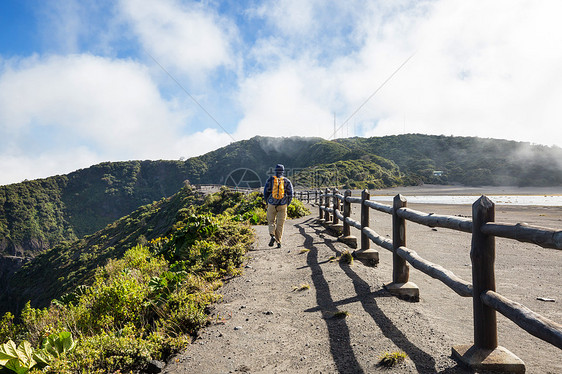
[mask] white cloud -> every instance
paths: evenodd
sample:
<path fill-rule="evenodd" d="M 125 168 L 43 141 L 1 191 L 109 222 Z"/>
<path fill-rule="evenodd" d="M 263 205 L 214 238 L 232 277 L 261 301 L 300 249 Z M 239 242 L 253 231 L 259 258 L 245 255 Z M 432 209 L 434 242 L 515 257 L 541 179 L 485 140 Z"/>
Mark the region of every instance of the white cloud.
<path fill-rule="evenodd" d="M 188 136 L 185 136 L 179 139 L 174 145 L 174 153 L 187 158 L 201 155 L 227 145 L 233 141 L 231 137 L 227 134 L 211 128 L 208 128 L 194 133 Z"/>
<path fill-rule="evenodd" d="M 173 111 L 170 103 L 165 102 L 144 67 L 133 61 L 111 60 L 89 55 L 72 55 L 65 57 L 54 56 L 44 59 L 33 58 L 22 62 L 19 67 L 6 70 L 0 79 L 0 128 L 12 134 L 24 134 L 42 126 L 51 126 L 64 130 L 67 134 L 69 141 L 85 141 L 110 156 L 137 155 L 149 153 L 156 143 L 166 141 L 182 124 L 185 114 Z"/>
<path fill-rule="evenodd" d="M 318 9 L 318 3 L 314 1 L 286 0 L 278 0 L 276 1 L 267 1 L 256 9 L 254 13 L 255 15 L 266 19 L 278 30 L 282 33 L 288 35 L 300 35 L 312 31 L 315 26 L 315 21 L 314 17 L 315 9 Z"/>
<path fill-rule="evenodd" d="M 64 144 L 84 154 L 83 160 L 112 160 L 142 158 L 174 158 L 195 156 L 232 141 L 141 51 L 136 60 L 114 58 L 134 51 L 133 38 L 170 71 L 214 117 L 229 124 L 236 140 L 260 134 L 274 136 L 331 136 L 334 111 L 341 125 L 410 54 L 417 53 L 349 122 L 369 137 L 406 132 L 503 138 L 562 146 L 562 70 L 562 25 L 558 19 L 562 6 L 558 1 L 531 2 L 438 0 L 434 1 L 322 1 L 266 0 L 253 9 L 242 9 L 225 2 L 194 2 L 190 0 L 122 0 L 117 4 L 103 1 L 95 20 L 83 31 L 71 19 L 73 13 L 83 19 L 84 11 L 96 5 L 90 0 L 85 7 L 74 5 L 60 14 L 63 21 L 57 31 L 61 50 L 72 50 L 86 44 L 111 53 L 111 58 L 87 53 L 63 56 L 39 57 L 0 62 L 0 128 L 0 160 L 17 160 L 26 170 L 51 154 L 55 160 L 65 160 L 55 152 Z M 90 31 L 103 29 L 98 23 L 107 8 L 110 27 L 97 46 Z M 69 31 L 68 41 L 60 36 Z M 236 129 L 231 128 L 240 116 Z M 176 94 L 175 101 L 167 98 Z"/>
<path fill-rule="evenodd" d="M 147 0 L 121 0 L 119 4 L 124 17 L 130 22 L 134 31 L 138 36 L 143 47 L 158 61 L 173 71 L 188 74 L 191 79 L 199 80 L 207 74 L 217 68 L 223 66 L 231 66 L 235 60 L 232 49 L 231 44 L 235 37 L 235 33 L 230 21 L 220 17 L 199 3 L 170 0 L 151 1 Z"/>
<path fill-rule="evenodd" d="M 5 152 L 0 153 L 0 169 L 2 172 L 0 175 L 0 185 L 20 182 L 26 179 L 32 180 L 33 179 L 44 178 L 56 175 L 66 174 L 81 168 L 85 168 L 105 160 L 85 147 L 67 148 L 46 152 L 36 156 L 31 156 L 23 152 L 16 154 Z"/>
<path fill-rule="evenodd" d="M 235 138 L 247 138 L 257 134 L 272 136 L 330 136 L 326 132 L 333 128 L 333 119 L 331 109 L 329 105 L 331 94 L 333 90 L 332 84 L 322 69 L 311 67 L 301 61 L 297 62 L 286 61 L 278 69 L 249 77 L 242 82 L 239 97 L 244 115 L 235 134 Z"/>
<path fill-rule="evenodd" d="M 197 155 L 227 144 L 231 138 L 214 130 L 186 131 L 185 127 L 190 114 L 173 102 L 164 100 L 145 67 L 136 62 L 128 60 L 114 60 L 88 55 L 72 55 L 43 58 L 35 57 L 18 61 L 5 61 L 0 76 L 0 161 L 2 173 L 0 183 L 8 183 L 66 172 L 98 162 L 134 159 L 175 159 Z"/>
<path fill-rule="evenodd" d="M 527 3 L 523 2 L 443 1 L 434 4 L 428 13 L 421 12 L 409 20 L 411 27 L 404 35 L 401 23 L 391 26 L 383 45 L 385 50 L 392 50 L 385 41 L 396 45 L 416 46 L 418 53 L 406 67 L 385 87 L 360 116 L 381 119 L 366 135 L 396 134 L 403 131 L 405 118 L 407 132 L 504 138 L 548 144 L 562 144 L 562 114 L 557 103 L 562 102 L 562 89 L 559 83 L 562 54 L 555 46 L 562 41 L 562 28 L 554 15 L 562 6 L 552 2 Z M 390 59 L 397 67 L 406 55 L 397 50 Z M 364 50 L 364 60 L 375 60 L 380 54 L 375 50 Z M 371 39 L 377 45 L 379 41 Z"/>
<path fill-rule="evenodd" d="M 342 25 L 341 17 L 348 17 L 350 30 L 340 29 L 340 33 L 348 33 L 347 40 L 360 46 L 349 52 L 344 49 L 331 53 L 332 44 L 322 44 L 317 32 L 321 26 L 316 22 L 323 14 L 320 4 L 283 1 L 263 4 L 258 12 L 291 41 L 272 36 L 257 41 L 254 56 L 267 67 L 258 75 L 246 77 L 240 92 L 246 115 L 241 124 L 241 129 L 254 127 L 262 132 L 279 134 L 278 122 L 296 122 L 294 118 L 304 119 L 297 128 L 285 127 L 289 135 L 306 135 L 315 132 L 316 123 L 326 123 L 327 114 L 336 109 L 340 123 L 354 112 L 413 52 L 417 53 L 357 114 L 350 122 L 358 122 L 367 137 L 407 132 L 503 138 L 547 144 L 562 145 L 562 112 L 558 109 L 562 98 L 562 50 L 556 47 L 562 40 L 562 27 L 557 18 L 562 5 L 555 1 L 535 2 L 488 1 L 380 2 L 350 2 L 348 7 L 338 7 L 331 3 L 335 25 Z M 301 18 L 289 16 L 300 9 L 304 9 Z M 287 108 L 286 112 L 274 106 L 276 101 Z M 332 58 L 316 61 L 321 55 Z M 307 32 L 317 39 L 307 40 Z M 315 89 L 319 95 L 310 94 Z"/>

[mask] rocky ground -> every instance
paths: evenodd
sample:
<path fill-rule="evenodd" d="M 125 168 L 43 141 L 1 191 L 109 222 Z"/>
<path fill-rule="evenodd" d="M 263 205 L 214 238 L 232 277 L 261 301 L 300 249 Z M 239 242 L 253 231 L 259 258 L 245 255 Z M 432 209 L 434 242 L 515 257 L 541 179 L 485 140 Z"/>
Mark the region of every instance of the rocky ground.
<path fill-rule="evenodd" d="M 403 301 L 389 295 L 382 286 L 392 278 L 392 253 L 380 248 L 380 264 L 375 268 L 366 266 L 357 261 L 351 264 L 331 260 L 349 249 L 316 222 L 317 209 L 312 207 L 314 215 L 286 222 L 283 248 L 267 247 L 268 237 L 266 226 L 256 227 L 257 243 L 249 254 L 243 276 L 229 280 L 221 290 L 224 300 L 213 308 L 211 323 L 185 352 L 173 358 L 164 369 L 165 373 L 368 373 L 376 372 L 403 373 L 472 373 L 451 358 L 451 346 L 459 344 L 471 344 L 473 339 L 472 320 L 472 300 L 459 296 L 440 282 L 412 268 L 409 279 L 420 287 L 420 301 L 416 303 Z M 561 288 L 562 252 L 499 238 L 496 243 L 496 282 L 498 292 L 557 322 L 562 323 L 562 293 Z M 440 264 L 462 278 L 471 281 L 470 235 L 444 229 L 433 229 L 409 222 L 407 232 L 407 245 L 428 260 Z M 559 349 L 530 335 L 498 313 L 498 342 L 526 362 L 527 373 L 562 373 L 562 355 Z M 502 206 L 497 208 L 496 221 L 521 222 L 562 229 L 562 207 L 543 208 Z M 411 207 L 429 213 L 470 216 L 470 206 L 425 205 Z M 391 220 L 389 215 L 373 212 L 370 227 L 382 235 L 390 235 Z M 408 358 L 390 370 L 379 366 L 379 359 L 386 352 L 405 352 Z M 556 302 L 539 301 L 537 297 L 550 298 Z M 358 218 L 357 210 L 352 214 Z"/>

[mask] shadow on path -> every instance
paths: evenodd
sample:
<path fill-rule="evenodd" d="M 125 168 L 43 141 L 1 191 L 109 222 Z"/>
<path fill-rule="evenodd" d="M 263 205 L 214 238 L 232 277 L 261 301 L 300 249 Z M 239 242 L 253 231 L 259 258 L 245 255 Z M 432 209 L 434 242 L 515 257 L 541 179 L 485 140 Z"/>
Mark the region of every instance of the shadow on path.
<path fill-rule="evenodd" d="M 318 248 L 316 247 L 312 236 L 306 233 L 304 228 L 299 224 L 295 225 L 305 238 L 304 247 L 310 250 L 307 255 L 307 263 L 311 270 L 313 283 L 316 291 L 316 298 L 319 310 L 327 326 L 329 335 L 330 351 L 339 373 L 364 373 L 363 369 L 360 365 L 351 346 L 349 330 L 345 319 L 334 318 L 334 313 L 337 312 L 337 306 L 330 293 L 329 286 L 323 275 L 322 269 L 318 260 Z M 309 223 L 306 220 L 305 224 Z"/>
<path fill-rule="evenodd" d="M 359 301 L 364 309 L 379 327 L 384 335 L 409 356 L 419 373 L 436 373 L 435 361 L 433 357 L 408 340 L 404 333 L 400 331 L 378 306 L 376 299 L 382 297 L 392 297 L 387 291 L 382 289 L 372 293 L 369 284 L 359 277 L 348 264 L 340 263 L 340 267 L 352 281 L 356 292 L 356 296 L 335 302 L 330 295 L 327 282 L 324 278 L 318 260 L 318 248 L 310 243 L 316 244 L 312 235 L 308 234 L 305 227 L 314 230 L 316 234 L 325 233 L 323 226 L 315 224 L 313 218 L 295 226 L 305 238 L 305 248 L 310 249 L 307 260 L 308 265 L 311 269 L 313 282 L 317 291 L 317 300 L 318 306 L 307 311 L 321 311 L 329 330 L 331 351 L 339 372 L 347 372 L 362 373 L 363 371 L 356 359 L 350 344 L 349 329 L 344 319 L 336 320 L 332 318 L 332 314 L 325 311 L 337 311 L 338 306 Z M 331 239 L 327 238 L 322 242 L 335 253 L 339 254 Z M 441 373 L 468 373 L 461 368 L 457 367 L 448 369 Z M 316 235 L 316 239 L 321 235 Z"/>

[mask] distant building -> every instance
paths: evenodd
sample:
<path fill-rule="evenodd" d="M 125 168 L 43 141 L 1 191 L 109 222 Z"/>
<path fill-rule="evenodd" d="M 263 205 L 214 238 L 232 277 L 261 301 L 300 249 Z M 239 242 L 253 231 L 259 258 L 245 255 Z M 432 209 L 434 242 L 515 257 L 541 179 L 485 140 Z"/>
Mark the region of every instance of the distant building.
<path fill-rule="evenodd" d="M 433 176 L 441 176 L 445 173 L 443 171 L 439 171 L 435 170 L 437 171 L 433 171 Z"/>

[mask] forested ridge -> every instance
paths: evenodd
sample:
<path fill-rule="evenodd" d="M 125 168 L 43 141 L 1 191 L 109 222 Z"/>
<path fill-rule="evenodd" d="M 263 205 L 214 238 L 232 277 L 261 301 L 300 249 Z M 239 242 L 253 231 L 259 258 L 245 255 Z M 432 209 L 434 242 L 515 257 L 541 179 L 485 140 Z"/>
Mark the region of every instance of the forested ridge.
<path fill-rule="evenodd" d="M 458 183 L 468 185 L 556 186 L 562 184 L 562 150 L 557 147 L 549 147 L 505 140 L 410 134 L 406 135 L 365 138 L 349 138 L 330 141 L 319 138 L 281 138 L 257 137 L 237 142 L 200 156 L 181 161 L 142 161 L 106 162 L 68 174 L 14 184 L 0 187 L 0 256 L 21 259 L 32 257 L 36 253 L 64 241 L 74 240 L 93 233 L 141 206 L 175 194 L 187 179 L 192 183 L 225 183 L 231 173 L 241 168 L 253 170 L 259 178 L 254 187 L 263 184 L 273 165 L 283 163 L 297 186 L 307 187 L 338 186 L 342 188 L 378 188 L 421 183 Z M 0 283 L 11 265 L 4 263 L 0 265 Z"/>

